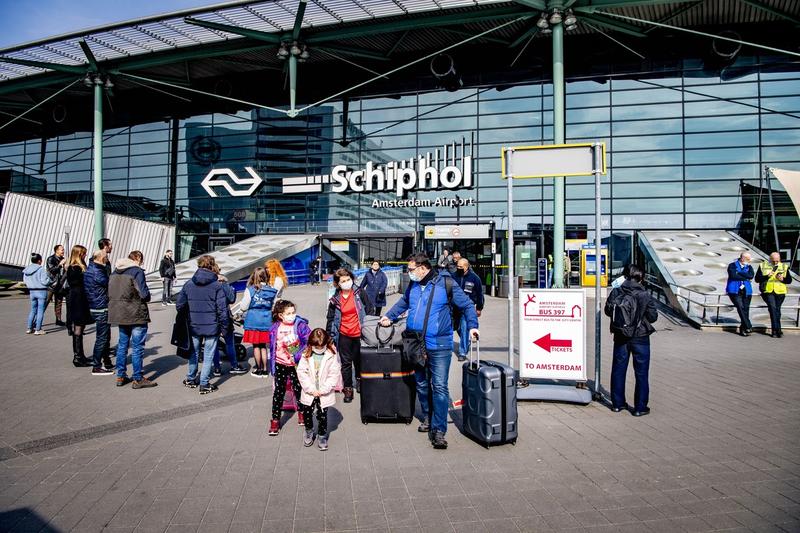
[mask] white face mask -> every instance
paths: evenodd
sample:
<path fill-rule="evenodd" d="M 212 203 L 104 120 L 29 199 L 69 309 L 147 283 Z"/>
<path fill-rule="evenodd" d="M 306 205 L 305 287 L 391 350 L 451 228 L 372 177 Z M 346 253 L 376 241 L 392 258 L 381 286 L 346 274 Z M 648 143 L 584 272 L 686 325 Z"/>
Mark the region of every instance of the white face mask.
<path fill-rule="evenodd" d="M 340 285 L 341 289 L 346 291 L 351 290 L 353 286 L 353 282 L 352 280 L 348 280 L 348 281 L 340 283 Z"/>
<path fill-rule="evenodd" d="M 377 271 L 381 268 L 377 265 L 373 266 L 372 265 L 372 269 L 373 271 Z"/>
<path fill-rule="evenodd" d="M 284 313 L 282 317 L 282 321 L 286 324 L 291 324 L 295 323 L 296 313 Z"/>
<path fill-rule="evenodd" d="M 313 354 L 314 353 L 320 355 L 325 353 L 326 352 L 326 348 L 324 347 L 312 347 Z"/>

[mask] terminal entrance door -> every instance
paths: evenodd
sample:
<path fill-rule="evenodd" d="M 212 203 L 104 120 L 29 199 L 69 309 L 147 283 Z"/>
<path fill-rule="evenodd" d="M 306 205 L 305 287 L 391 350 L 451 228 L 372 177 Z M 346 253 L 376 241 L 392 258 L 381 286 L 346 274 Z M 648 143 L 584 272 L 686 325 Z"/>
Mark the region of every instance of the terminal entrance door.
<path fill-rule="evenodd" d="M 484 290 L 488 292 L 488 287 L 492 285 L 492 231 L 491 224 L 437 225 L 425 226 L 423 233 L 424 239 L 424 250 L 431 259 L 432 263 L 436 262 L 445 248 L 450 252 L 459 251 L 463 257 L 469 260 L 471 267 L 480 278 L 484 285 Z"/>

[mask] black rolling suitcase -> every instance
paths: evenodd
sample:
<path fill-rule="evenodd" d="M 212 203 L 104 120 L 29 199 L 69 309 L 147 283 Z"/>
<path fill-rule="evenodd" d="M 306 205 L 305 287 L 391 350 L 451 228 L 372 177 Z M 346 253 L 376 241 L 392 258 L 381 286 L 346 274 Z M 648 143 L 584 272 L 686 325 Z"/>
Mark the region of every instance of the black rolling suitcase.
<path fill-rule="evenodd" d="M 362 423 L 366 424 L 370 421 L 402 421 L 409 425 L 414 417 L 416 394 L 416 386 L 413 368 L 406 365 L 403 361 L 401 349 L 393 346 L 373 347 L 362 345 L 360 371 L 361 386 L 360 397 Z"/>
<path fill-rule="evenodd" d="M 515 444 L 517 437 L 517 421 L 516 375 L 514 369 L 507 365 L 492 361 L 481 361 L 478 341 L 474 341 L 471 347 L 469 361 L 464 363 L 462 378 L 462 401 L 463 433 L 485 447 L 508 443 Z M 472 352 L 477 351 L 477 358 L 473 361 Z"/>

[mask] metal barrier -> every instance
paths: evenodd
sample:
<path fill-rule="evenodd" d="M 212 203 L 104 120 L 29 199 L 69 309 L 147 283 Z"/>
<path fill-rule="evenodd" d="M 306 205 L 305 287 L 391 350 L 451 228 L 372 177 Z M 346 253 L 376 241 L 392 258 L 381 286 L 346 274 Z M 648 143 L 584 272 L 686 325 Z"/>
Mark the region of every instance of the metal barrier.
<path fill-rule="evenodd" d="M 715 310 L 713 325 L 720 325 L 720 311 L 724 308 L 735 308 L 732 302 L 721 303 L 723 298 L 728 299 L 727 294 L 717 293 L 706 293 L 670 282 L 666 282 L 667 286 L 681 309 L 689 316 L 699 316 L 701 323 L 710 323 L 708 316 L 710 310 Z M 664 303 L 670 305 L 669 296 L 662 285 L 656 277 L 648 274 L 644 280 L 647 288 L 664 296 Z M 794 296 L 797 300 L 795 305 L 783 305 L 781 309 L 792 309 L 796 310 L 795 327 L 800 327 L 800 295 L 787 295 L 787 299 Z M 756 305 L 751 304 L 750 309 L 762 309 L 767 308 L 766 304 Z M 693 313 L 692 306 L 702 310 L 698 313 Z M 755 294 L 752 296 L 761 296 Z M 699 296 L 693 299 L 695 295 Z"/>
<path fill-rule="evenodd" d="M 382 268 L 382 271 L 386 274 L 388 283 L 387 282 L 386 296 L 400 292 L 403 271 L 403 267 L 393 267 L 387 266 Z M 355 278 L 354 285 L 359 287 L 363 280 L 364 276 L 369 270 L 368 268 L 361 268 L 353 271 Z M 335 290 L 333 286 L 333 280 L 332 278 L 328 280 L 328 290 L 329 298 L 332 297 Z"/>

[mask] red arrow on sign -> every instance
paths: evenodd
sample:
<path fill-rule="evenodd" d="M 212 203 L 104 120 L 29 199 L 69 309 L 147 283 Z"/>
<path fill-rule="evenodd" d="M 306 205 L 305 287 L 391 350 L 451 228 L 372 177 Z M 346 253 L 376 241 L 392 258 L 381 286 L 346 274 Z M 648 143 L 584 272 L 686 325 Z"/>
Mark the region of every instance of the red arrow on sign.
<path fill-rule="evenodd" d="M 534 344 L 547 351 L 550 352 L 552 347 L 572 347 L 572 340 L 565 340 L 551 339 L 550 333 L 549 333 L 534 341 Z"/>

